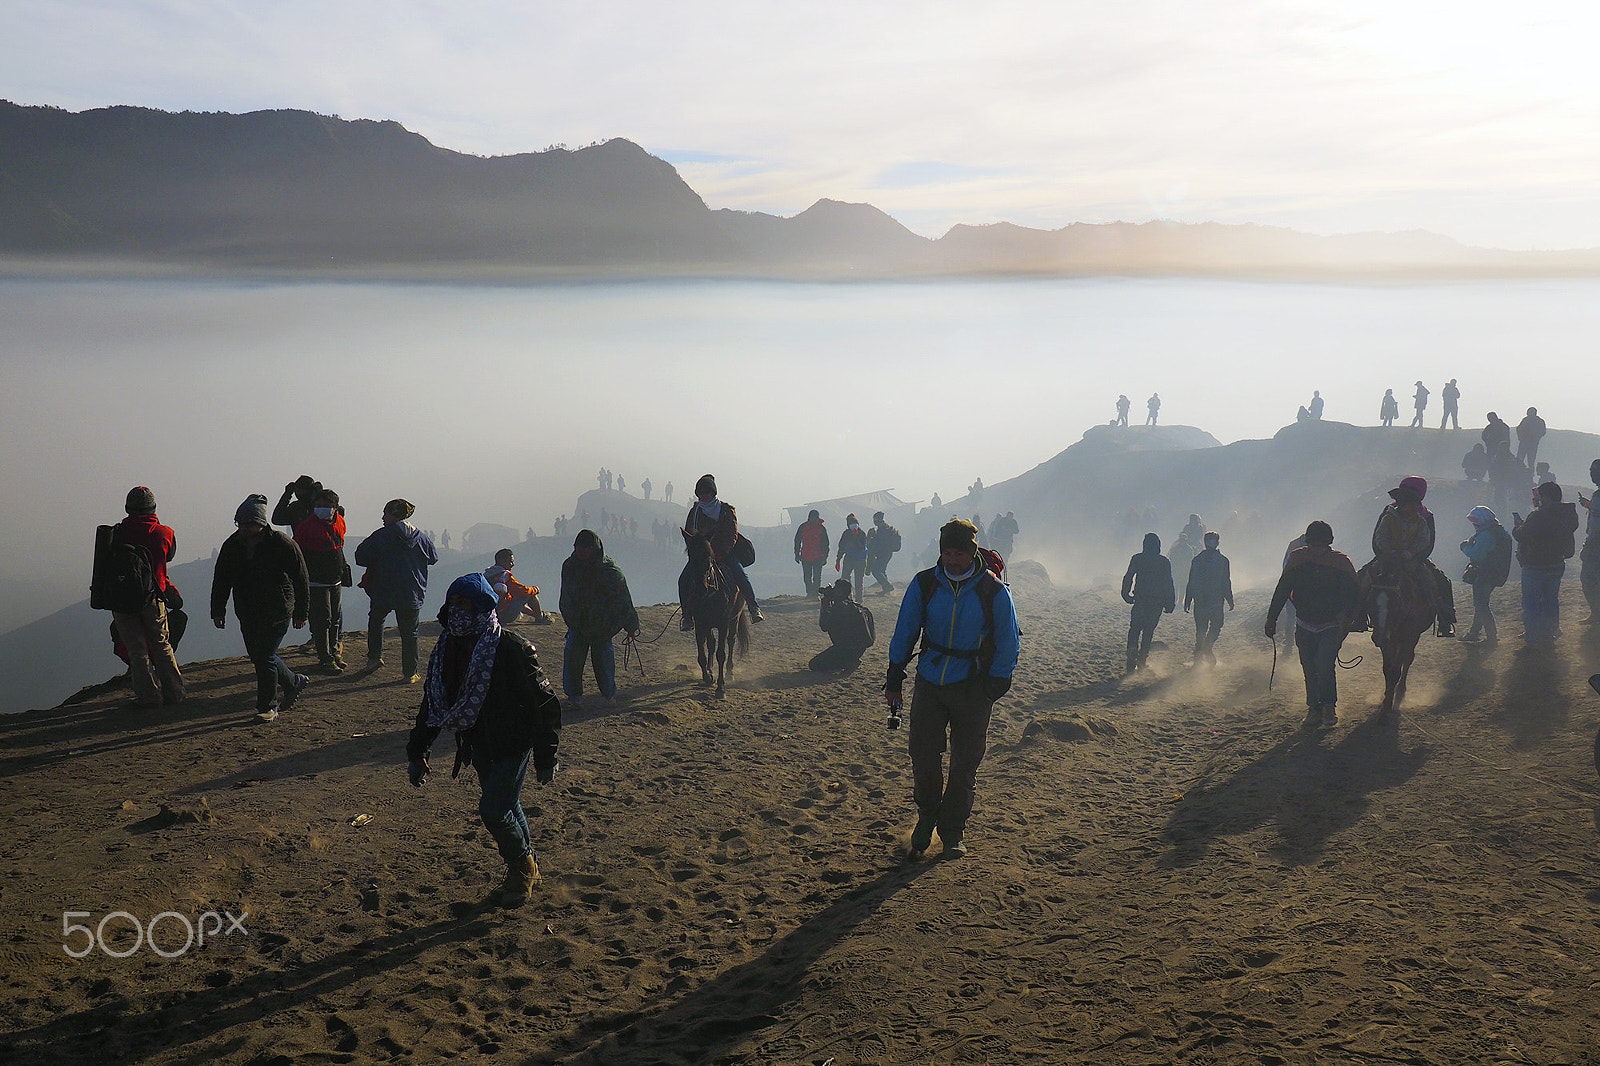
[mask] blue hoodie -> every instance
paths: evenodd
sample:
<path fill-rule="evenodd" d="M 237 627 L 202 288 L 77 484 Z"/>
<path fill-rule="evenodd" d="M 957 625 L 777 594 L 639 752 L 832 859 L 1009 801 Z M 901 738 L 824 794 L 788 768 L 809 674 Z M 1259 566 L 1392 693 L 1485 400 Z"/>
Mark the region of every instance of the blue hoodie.
<path fill-rule="evenodd" d="M 916 579 L 908 583 L 888 652 L 890 663 L 908 664 L 922 629 L 926 628 L 930 642 L 956 650 L 977 649 L 984 634 L 984 611 L 976 591 L 978 574 L 957 584 L 950 582 L 941 564 L 934 566 L 935 588 L 924 612 L 921 585 Z M 1008 588 L 1002 585 L 993 602 L 995 656 L 989 672 L 990 676 L 1011 678 L 1020 654 L 1020 638 L 1013 599 Z M 920 655 L 916 675 L 936 685 L 948 685 L 969 679 L 976 667 L 976 660 L 944 655 L 930 647 Z"/>
<path fill-rule="evenodd" d="M 363 540 L 354 553 L 355 565 L 370 569 L 366 579 L 366 588 L 374 610 L 386 611 L 398 609 L 421 610 L 427 586 L 428 568 L 439 561 L 435 547 L 427 534 L 407 521 L 399 521 L 382 527 Z"/>

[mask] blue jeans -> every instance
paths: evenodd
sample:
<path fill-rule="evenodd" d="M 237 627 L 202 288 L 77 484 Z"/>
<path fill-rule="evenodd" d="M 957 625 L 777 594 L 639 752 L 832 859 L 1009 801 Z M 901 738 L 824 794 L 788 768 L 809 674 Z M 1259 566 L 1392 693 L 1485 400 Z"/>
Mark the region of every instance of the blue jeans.
<path fill-rule="evenodd" d="M 1559 587 L 1564 571 L 1564 563 L 1553 567 L 1521 567 L 1522 604 L 1524 619 L 1524 641 L 1530 644 L 1547 644 L 1554 641 L 1559 625 Z"/>
<path fill-rule="evenodd" d="M 484 824 L 496 842 L 500 855 L 509 865 L 533 854 L 530 830 L 526 815 L 520 804 L 520 794 L 531 756 L 531 748 L 488 765 L 474 758 L 474 768 L 478 775 L 481 789 L 479 812 Z"/>
<path fill-rule="evenodd" d="M 263 711 L 276 704 L 279 685 L 286 691 L 294 685 L 295 675 L 287 667 L 278 652 L 289 627 L 289 618 L 265 623 L 247 623 L 240 619 L 240 626 L 247 654 L 255 668 L 257 683 L 257 711 Z"/>
<path fill-rule="evenodd" d="M 597 686 L 601 695 L 607 699 L 613 698 L 616 692 L 615 671 L 615 649 L 610 639 L 590 639 L 569 628 L 565 640 L 562 677 L 563 689 L 568 699 L 577 700 L 583 693 L 583 673 L 586 660 L 592 661 Z"/>
<path fill-rule="evenodd" d="M 1344 630 L 1338 626 L 1321 632 L 1312 632 L 1298 625 L 1294 634 L 1305 679 L 1307 708 L 1313 708 L 1324 705 L 1334 706 L 1337 700 L 1336 672 L 1338 655 L 1344 638 Z"/>

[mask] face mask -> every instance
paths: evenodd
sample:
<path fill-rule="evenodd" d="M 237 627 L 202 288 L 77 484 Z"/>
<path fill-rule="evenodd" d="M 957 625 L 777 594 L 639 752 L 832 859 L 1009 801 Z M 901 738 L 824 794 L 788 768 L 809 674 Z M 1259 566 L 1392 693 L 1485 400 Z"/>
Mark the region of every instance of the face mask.
<path fill-rule="evenodd" d="M 327 521 L 333 518 L 335 510 L 333 507 L 317 507 L 313 509 L 315 514 L 320 519 Z"/>
<path fill-rule="evenodd" d="M 481 632 L 487 623 L 489 612 L 479 613 L 466 606 L 455 605 L 447 608 L 446 629 L 453 636 L 467 636 Z"/>

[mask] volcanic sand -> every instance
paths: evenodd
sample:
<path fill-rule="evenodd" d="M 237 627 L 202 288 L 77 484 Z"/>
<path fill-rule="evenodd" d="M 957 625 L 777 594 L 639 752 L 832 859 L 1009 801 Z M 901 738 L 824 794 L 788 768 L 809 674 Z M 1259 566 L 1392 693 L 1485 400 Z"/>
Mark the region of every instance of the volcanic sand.
<path fill-rule="evenodd" d="M 1396 723 L 1372 715 L 1381 694 L 1378 654 L 1360 635 L 1340 672 L 1342 724 L 1332 731 L 1300 731 L 1304 689 L 1293 655 L 1280 656 L 1271 692 L 1264 592 L 1241 594 L 1210 670 L 1186 665 L 1193 628 L 1181 613 L 1163 620 L 1149 671 L 1120 678 L 1127 609 L 1108 591 L 1060 592 L 1018 574 L 1024 653 L 1013 692 L 996 706 L 963 860 L 903 859 L 913 813 L 904 733 L 886 730 L 878 692 L 898 599 L 872 597 L 881 640 L 852 676 L 814 676 L 805 663 L 823 644 L 813 605 L 774 599 L 723 700 L 700 688 L 689 638 L 668 622 L 668 606 L 643 610 L 642 666 L 624 667 L 624 701 L 567 712 L 556 784 L 523 793 L 545 879 L 534 902 L 516 911 L 483 905 L 504 870 L 478 817 L 471 770 L 451 781 L 448 737 L 423 789 L 404 779 L 404 740 L 420 694 L 391 667 L 372 676 L 318 677 L 293 709 L 269 725 L 252 719 L 253 676 L 242 658 L 189 666 L 185 704 L 154 712 L 123 707 L 127 689 L 108 684 L 73 704 L 0 721 L 0 1061 L 54 1064 L 440 1061 L 469 1056 L 507 1063 L 1586 1062 L 1600 1044 L 1594 947 L 1600 937 L 1599 788 L 1590 762 L 1599 699 L 1584 680 L 1600 664 L 1572 574 L 1564 584 L 1565 633 L 1554 654 L 1519 649 L 1514 584 L 1498 594 L 1504 643 L 1493 649 L 1424 637 L 1408 699 Z M 77 960 L 62 913 L 240 917 L 246 930 L 183 949 L 184 929 L 165 917 L 154 939 L 120 960 L 98 948 Z M 559 674 L 560 628 L 526 627 L 550 673 Z M 135 934 L 125 918 L 104 926 L 106 948 L 128 952 Z"/>

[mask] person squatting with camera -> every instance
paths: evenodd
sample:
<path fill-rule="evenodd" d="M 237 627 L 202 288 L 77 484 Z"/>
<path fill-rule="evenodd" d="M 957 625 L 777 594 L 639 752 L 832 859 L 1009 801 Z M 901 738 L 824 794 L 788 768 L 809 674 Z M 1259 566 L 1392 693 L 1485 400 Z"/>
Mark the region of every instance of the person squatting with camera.
<path fill-rule="evenodd" d="M 1008 692 L 1020 652 L 1020 632 L 1010 591 L 991 568 L 990 558 L 981 553 L 975 524 L 956 518 L 940 528 L 938 563 L 908 584 L 888 652 L 889 663 L 884 691 L 891 729 L 898 727 L 903 685 L 916 641 L 922 638 L 911 700 L 909 736 L 918 817 L 909 842 L 908 859 L 921 858 L 937 829 L 946 856 L 959 857 L 966 853 L 963 832 L 973 806 L 977 771 L 986 751 L 986 734 L 993 704 Z M 942 766 L 948 737 L 950 758 L 947 781 Z"/>

